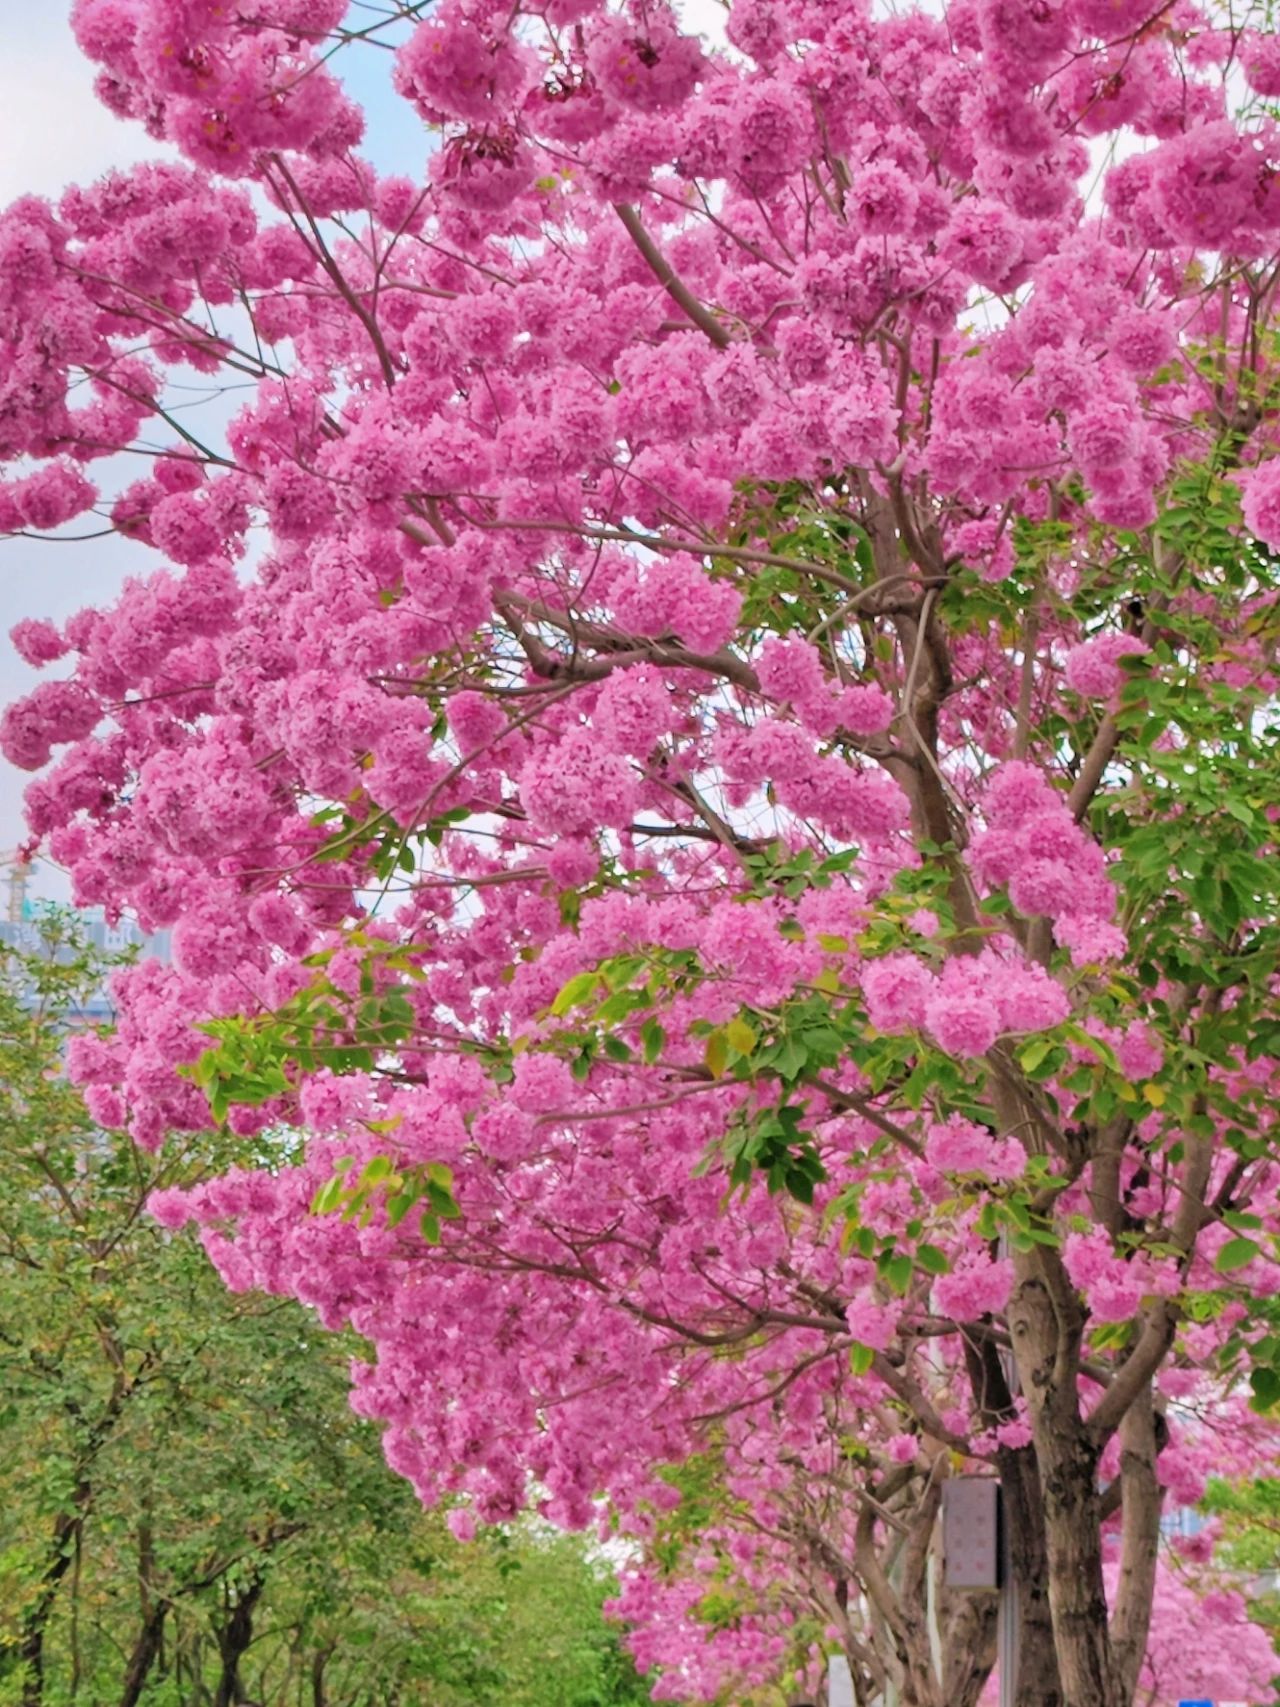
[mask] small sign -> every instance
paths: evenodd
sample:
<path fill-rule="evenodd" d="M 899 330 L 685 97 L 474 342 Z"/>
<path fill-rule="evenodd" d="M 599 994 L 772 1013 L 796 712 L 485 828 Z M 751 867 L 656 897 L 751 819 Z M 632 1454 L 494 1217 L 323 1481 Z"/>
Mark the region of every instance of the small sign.
<path fill-rule="evenodd" d="M 855 1707 L 855 1700 L 852 1676 L 847 1657 L 841 1654 L 830 1656 L 828 1672 L 828 1707 Z"/>
<path fill-rule="evenodd" d="M 944 1485 L 943 1534 L 946 1586 L 959 1589 L 994 1589 L 999 1587 L 999 1483 L 992 1477 L 954 1477 Z"/>
<path fill-rule="evenodd" d="M 1177 1707 L 1215 1707 L 1215 1703 L 1212 1700 L 1199 1698 L 1197 1699 L 1183 1699 L 1178 1702 Z"/>

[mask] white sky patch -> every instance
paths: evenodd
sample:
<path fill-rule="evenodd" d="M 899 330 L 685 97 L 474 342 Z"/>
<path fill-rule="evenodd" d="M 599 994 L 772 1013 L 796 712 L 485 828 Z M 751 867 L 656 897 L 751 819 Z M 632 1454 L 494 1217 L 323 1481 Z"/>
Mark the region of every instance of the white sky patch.
<path fill-rule="evenodd" d="M 34 6 L 27 0 L 0 0 L 0 38 L 5 42 L 0 61 L 0 207 L 25 194 L 39 194 L 55 200 L 69 184 L 90 180 L 110 169 L 164 156 L 176 159 L 176 152 L 150 139 L 140 125 L 120 121 L 104 108 L 93 93 L 94 69 L 79 52 L 69 29 L 69 0 L 45 0 Z"/>

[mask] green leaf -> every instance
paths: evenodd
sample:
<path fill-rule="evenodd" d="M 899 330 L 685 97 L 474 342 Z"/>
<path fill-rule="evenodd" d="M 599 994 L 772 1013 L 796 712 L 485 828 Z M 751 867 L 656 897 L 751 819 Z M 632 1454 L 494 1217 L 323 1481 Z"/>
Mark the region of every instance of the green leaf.
<path fill-rule="evenodd" d="M 600 1026 L 605 1027 L 614 1025 L 625 1019 L 638 1010 L 649 1006 L 649 999 L 643 991 L 620 989 L 608 997 L 598 1009 L 595 1018 Z"/>
<path fill-rule="evenodd" d="M 1280 1404 L 1280 1372 L 1270 1367 L 1257 1367 L 1250 1372 L 1250 1381 L 1252 1389 L 1250 1408 L 1259 1413 L 1266 1413 Z"/>
<path fill-rule="evenodd" d="M 413 1189 L 405 1189 L 389 1198 L 386 1207 L 387 1226 L 395 1227 L 402 1221 L 419 1198 L 419 1193 Z"/>
<path fill-rule="evenodd" d="M 929 1274 L 940 1275 L 949 1272 L 950 1264 L 946 1254 L 937 1246 L 928 1243 L 924 1243 L 917 1246 L 915 1254 L 915 1264 Z"/>
<path fill-rule="evenodd" d="M 794 1081 L 804 1072 L 808 1061 L 808 1052 L 801 1042 L 792 1034 L 784 1039 L 775 1056 L 775 1065 L 780 1076 L 785 1080 Z"/>
<path fill-rule="evenodd" d="M 319 1216 L 330 1213 L 338 1207 L 342 1201 L 345 1191 L 345 1181 L 341 1175 L 335 1175 L 321 1186 L 313 1196 L 310 1206 L 310 1212 Z"/>
<path fill-rule="evenodd" d="M 1044 1062 L 1054 1048 L 1053 1039 L 1039 1035 L 1026 1045 L 1019 1051 L 1018 1060 L 1025 1072 L 1032 1073 Z"/>
<path fill-rule="evenodd" d="M 750 1055 L 757 1041 L 757 1034 L 751 1026 L 739 1017 L 735 1017 L 725 1028 L 725 1036 L 730 1047 L 742 1056 Z"/>
<path fill-rule="evenodd" d="M 704 1055 L 705 1064 L 714 1079 L 718 1079 L 723 1076 L 728 1064 L 729 1043 L 724 1028 L 717 1028 L 707 1040 Z"/>
<path fill-rule="evenodd" d="M 1119 1061 L 1110 1045 L 1095 1037 L 1075 1022 L 1065 1022 L 1059 1029 L 1071 1041 L 1093 1054 L 1114 1072 L 1121 1073 Z"/>
<path fill-rule="evenodd" d="M 874 1349 L 859 1342 L 853 1342 L 849 1347 L 848 1357 L 850 1370 L 853 1375 L 860 1376 L 867 1374 L 873 1366 L 875 1355 Z"/>
<path fill-rule="evenodd" d="M 1219 1250 L 1214 1260 L 1214 1268 L 1221 1273 L 1228 1273 L 1243 1267 L 1263 1254 L 1252 1240 L 1241 1236 L 1237 1236 L 1227 1241 Z"/>
<path fill-rule="evenodd" d="M 559 1017 L 589 1001 L 600 983 L 600 974 L 595 970 L 580 973 L 568 980 L 555 997 L 550 1010 L 553 1016 Z"/>

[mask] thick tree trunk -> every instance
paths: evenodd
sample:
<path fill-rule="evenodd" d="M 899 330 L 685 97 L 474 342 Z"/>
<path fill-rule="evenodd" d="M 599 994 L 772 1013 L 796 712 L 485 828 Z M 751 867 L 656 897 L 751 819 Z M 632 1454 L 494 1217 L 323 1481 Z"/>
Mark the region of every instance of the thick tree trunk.
<path fill-rule="evenodd" d="M 1015 1707 L 1063 1707 L 1064 1700 L 1055 1647 L 1050 1606 L 1042 1488 L 1034 1450 L 1030 1446 L 1002 1452 L 999 1459 L 1008 1541 L 1008 1566 L 1017 1588 L 1017 1675 L 1014 1695 Z"/>
<path fill-rule="evenodd" d="M 946 1707 L 976 1707 L 995 1663 L 998 1597 L 990 1593 L 965 1591 L 955 1593 L 948 1597 L 953 1604 L 942 1621 L 942 1699 Z"/>
<path fill-rule="evenodd" d="M 1162 1495 L 1157 1476 L 1157 1432 L 1152 1390 L 1149 1384 L 1124 1417 L 1119 1432 L 1121 1449 L 1122 1529 L 1121 1560 L 1111 1624 L 1112 1647 L 1125 1701 L 1130 1701 L 1135 1693 L 1146 1649 L 1155 1588 Z"/>
<path fill-rule="evenodd" d="M 1008 1312 L 1020 1387 L 1031 1417 L 1042 1501 L 1048 1597 L 1063 1707 L 1131 1707 L 1132 1692 L 1125 1689 L 1111 1646 L 1102 1571 L 1101 1500 L 1097 1482 L 1099 1451 L 1080 1414 L 1077 1378 L 1085 1317 L 1056 1253 L 1040 1249 L 1015 1258 L 1017 1281 Z"/>
<path fill-rule="evenodd" d="M 1059 1671 L 1062 1680 L 1064 1707 L 1130 1707 L 1131 1695 L 1122 1688 L 1111 1649 L 1102 1568 L 1100 1499 L 1097 1486 L 1098 1454 L 1082 1425 L 1055 1418 L 1036 1432 L 1044 1501 L 1049 1600 Z"/>
<path fill-rule="evenodd" d="M 997 1456 L 1007 1541 L 1007 1564 L 1017 1588 L 1017 1674 L 1014 1696 L 1016 1707 L 1064 1707 L 1049 1605 L 1043 1497 L 1034 1447 L 1002 1448 Z M 1017 1418 L 1007 1357 L 990 1337 L 975 1336 L 965 1343 L 967 1368 L 984 1427 L 992 1429 Z"/>

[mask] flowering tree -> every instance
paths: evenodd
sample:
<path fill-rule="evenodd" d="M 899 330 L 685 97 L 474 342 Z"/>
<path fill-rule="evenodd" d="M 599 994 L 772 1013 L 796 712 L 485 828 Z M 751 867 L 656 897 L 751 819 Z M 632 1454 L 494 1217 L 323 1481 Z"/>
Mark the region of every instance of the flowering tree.
<path fill-rule="evenodd" d="M 555 1520 L 653 1537 L 677 1494 L 659 1466 L 718 1451 L 753 1531 L 804 1573 L 867 1698 L 889 1682 L 912 1707 L 974 1701 L 993 1660 L 990 1598 L 935 1596 L 942 1641 L 924 1614 L 942 1482 L 958 1462 L 1001 1478 L 1019 1583 L 1023 1707 L 1130 1707 L 1145 1673 L 1163 1497 L 1194 1498 L 1212 1451 L 1226 1471 L 1270 1463 L 1280 1346 L 1246 1301 L 1275 1289 L 1275 649 L 1280 480 L 1275 441 L 1280 45 L 1239 13 L 1123 0 L 956 0 L 943 11 L 879 18 L 857 0 L 735 0 L 717 49 L 657 0 L 346 7 L 344 0 L 76 0 L 73 22 L 105 100 L 187 157 L 9 209 L 0 226 L 0 528 L 19 535 L 94 518 L 164 560 L 108 608 L 14 630 L 25 659 L 72 664 L 4 715 L 0 745 L 32 771 L 30 823 L 88 900 L 173 929 L 175 963 L 124 974 L 118 1039 L 76 1053 L 96 1117 L 155 1147 L 168 1129 L 306 1127 L 302 1166 L 229 1176 L 154 1202 L 166 1222 L 195 1216 L 228 1283 L 291 1292 L 374 1343 L 353 1395 L 424 1498 L 463 1490 L 482 1520 L 509 1516 L 536 1486 Z M 439 137 L 424 179 L 379 175 L 357 155 L 362 117 L 339 80 L 348 57 L 394 48 L 394 85 Z M 776 1672 L 787 1638 L 738 1617 L 697 1690 Z M 177 406 L 193 372 L 237 405 L 222 439 Z"/>

